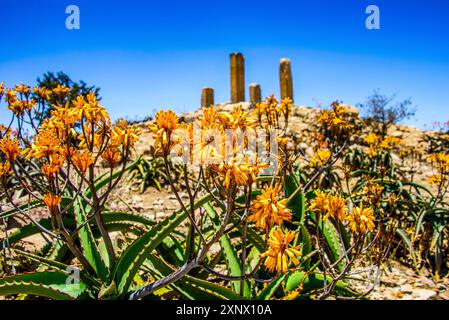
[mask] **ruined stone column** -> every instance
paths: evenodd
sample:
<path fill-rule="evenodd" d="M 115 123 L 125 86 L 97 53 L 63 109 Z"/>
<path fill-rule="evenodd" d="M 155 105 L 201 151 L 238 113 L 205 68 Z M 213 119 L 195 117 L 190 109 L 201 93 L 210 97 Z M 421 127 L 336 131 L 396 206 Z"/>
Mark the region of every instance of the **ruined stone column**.
<path fill-rule="evenodd" d="M 212 105 L 214 105 L 214 89 L 209 87 L 205 87 L 202 89 L 201 100 L 201 107 L 209 107 Z"/>
<path fill-rule="evenodd" d="M 245 101 L 245 95 L 244 72 L 244 56 L 240 53 L 234 53 L 230 55 L 230 62 L 231 84 L 231 103 L 236 103 Z"/>
<path fill-rule="evenodd" d="M 291 63 L 290 59 L 284 58 L 283 57 L 280 61 L 280 67 L 279 71 L 280 77 L 280 85 L 281 99 L 287 98 L 288 97 L 293 100 L 293 87 L 291 69 Z"/>
<path fill-rule="evenodd" d="M 261 89 L 259 84 L 255 83 L 251 83 L 249 86 L 250 100 L 251 105 L 256 105 L 256 104 L 261 102 Z"/>

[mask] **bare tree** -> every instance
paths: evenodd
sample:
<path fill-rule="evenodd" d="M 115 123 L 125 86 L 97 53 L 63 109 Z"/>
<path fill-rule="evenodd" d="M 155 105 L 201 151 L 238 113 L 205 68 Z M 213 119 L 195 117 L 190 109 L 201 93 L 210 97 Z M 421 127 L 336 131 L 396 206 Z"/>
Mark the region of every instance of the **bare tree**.
<path fill-rule="evenodd" d="M 398 123 L 415 115 L 416 107 L 412 107 L 412 103 L 411 98 L 398 102 L 394 102 L 396 95 L 389 97 L 380 93 L 379 90 L 375 90 L 371 96 L 369 96 L 365 102 L 357 105 L 360 109 L 364 111 L 364 118 L 379 123 L 380 127 L 380 132 L 385 138 L 389 126 Z"/>

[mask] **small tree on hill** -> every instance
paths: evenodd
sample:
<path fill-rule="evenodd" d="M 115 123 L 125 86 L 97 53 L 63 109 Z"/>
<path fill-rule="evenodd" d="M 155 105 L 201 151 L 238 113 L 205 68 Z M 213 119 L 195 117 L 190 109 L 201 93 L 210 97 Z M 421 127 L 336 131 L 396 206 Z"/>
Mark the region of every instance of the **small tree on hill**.
<path fill-rule="evenodd" d="M 412 102 L 410 98 L 399 102 L 394 102 L 396 96 L 394 95 L 390 97 L 382 94 L 376 89 L 373 94 L 366 99 L 365 103 L 359 104 L 357 105 L 364 113 L 365 119 L 379 123 L 380 127 L 379 130 L 381 135 L 385 138 L 389 126 L 398 123 L 415 115 L 416 107 L 412 107 Z"/>

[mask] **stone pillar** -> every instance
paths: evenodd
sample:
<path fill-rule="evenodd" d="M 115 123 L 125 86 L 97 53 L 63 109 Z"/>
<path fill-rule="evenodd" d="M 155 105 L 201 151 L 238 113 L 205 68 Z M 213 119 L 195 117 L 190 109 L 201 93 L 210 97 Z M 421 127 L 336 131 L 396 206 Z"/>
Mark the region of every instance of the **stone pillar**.
<path fill-rule="evenodd" d="M 280 85 L 281 99 L 282 99 L 289 97 L 293 102 L 293 87 L 291 69 L 291 63 L 290 59 L 284 58 L 283 57 L 280 61 L 280 67 L 279 71 L 280 77 Z"/>
<path fill-rule="evenodd" d="M 209 87 L 205 87 L 202 89 L 201 100 L 201 107 L 209 107 L 212 105 L 214 105 L 214 89 Z"/>
<path fill-rule="evenodd" d="M 230 62 L 231 84 L 231 103 L 236 103 L 245 101 L 245 92 L 244 69 L 244 56 L 240 53 L 234 53 L 230 55 Z"/>
<path fill-rule="evenodd" d="M 250 102 L 252 105 L 256 105 L 256 104 L 261 102 L 262 99 L 261 94 L 261 89 L 259 84 L 255 83 L 251 83 L 249 86 Z"/>

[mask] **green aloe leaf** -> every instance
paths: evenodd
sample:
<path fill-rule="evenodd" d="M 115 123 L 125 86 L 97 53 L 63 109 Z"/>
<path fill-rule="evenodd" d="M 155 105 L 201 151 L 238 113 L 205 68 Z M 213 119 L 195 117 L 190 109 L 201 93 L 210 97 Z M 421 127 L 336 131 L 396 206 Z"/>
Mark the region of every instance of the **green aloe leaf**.
<path fill-rule="evenodd" d="M 145 260 L 151 252 L 153 250 L 180 224 L 187 218 L 183 211 L 179 211 L 156 225 L 148 232 L 136 240 L 130 245 L 126 249 L 117 262 L 112 274 L 117 284 L 118 291 L 121 295 L 126 292 L 131 284 L 135 275 Z M 195 209 L 201 206 L 205 203 L 210 200 L 210 194 L 195 202 Z"/>
<path fill-rule="evenodd" d="M 311 217 L 314 219 L 315 223 L 322 233 L 323 235 L 330 253 L 329 257 L 333 263 L 339 260 L 341 261 L 337 265 L 338 271 L 342 272 L 345 266 L 346 262 L 345 258 L 340 260 L 341 257 L 344 257 L 345 253 L 345 249 L 342 244 L 337 230 L 329 218 L 324 222 L 321 220 L 316 221 L 316 215 L 313 213 L 311 213 Z"/>
<path fill-rule="evenodd" d="M 309 254 L 312 250 L 312 245 L 310 233 L 304 225 L 301 225 L 300 228 L 299 242 L 303 244 L 302 251 L 302 255 L 303 257 Z M 308 270 L 310 266 L 310 258 L 302 263 L 302 268 L 303 266 L 304 270 Z"/>
<path fill-rule="evenodd" d="M 9 239 L 10 244 L 14 243 L 30 236 L 35 235 L 41 233 L 41 232 L 38 228 L 38 227 L 31 223 L 30 223 L 16 230 L 10 234 L 8 239 Z M 50 218 L 44 218 L 37 222 L 42 226 L 47 229 L 52 229 L 51 220 Z M 69 217 L 64 217 L 63 222 L 66 228 L 73 228 L 74 226 L 73 220 L 68 218 Z M 1 248 L 1 243 L 0 246 Z"/>
<path fill-rule="evenodd" d="M 70 265 L 51 259 L 34 254 L 21 250 L 17 249 L 13 249 L 16 254 L 23 256 L 40 264 L 38 270 L 38 272 L 48 271 L 48 269 L 64 273 L 67 275 L 70 275 Z M 95 278 L 90 275 L 84 270 L 80 270 L 80 278 L 82 281 L 90 286 L 97 287 L 101 285 L 99 281 Z"/>
<path fill-rule="evenodd" d="M 50 298 L 60 300 L 80 299 L 86 297 L 86 285 L 80 281 L 73 283 L 66 273 L 55 271 L 46 271 L 42 272 L 27 273 L 5 277 L 0 279 L 0 295 L 21 294 L 19 293 L 36 295 Z"/>
<path fill-rule="evenodd" d="M 102 212 L 102 215 L 105 223 L 116 223 L 120 222 L 140 224 L 144 226 L 150 227 L 155 225 L 156 223 L 154 221 L 144 217 L 145 216 L 129 213 L 124 212 L 104 211 L 106 212 Z"/>
<path fill-rule="evenodd" d="M 257 300 L 270 300 L 271 298 L 285 280 L 286 276 L 285 274 L 282 274 L 279 276 L 269 284 L 268 284 L 266 288 L 261 291 L 257 298 Z"/>
<path fill-rule="evenodd" d="M 106 281 L 108 272 L 107 269 L 106 264 L 101 255 L 94 237 L 89 223 L 87 223 L 79 230 L 78 235 L 83 253 L 86 258 L 92 267 L 95 271 L 98 277 L 104 281 Z M 83 203 L 81 201 L 77 201 L 74 208 L 75 220 L 78 228 L 86 221 L 87 217 Z"/>
<path fill-rule="evenodd" d="M 300 272 L 296 272 L 289 276 L 286 282 L 286 291 L 292 291 L 298 289 L 301 284 L 302 286 L 301 293 L 309 293 L 315 290 L 323 288 L 325 284 L 325 279 L 323 274 L 319 273 L 309 273 L 301 271 Z M 342 281 L 338 281 L 336 285 L 333 293 L 339 295 L 344 296 L 348 296 L 353 297 L 359 295 L 355 291 L 351 289 Z M 326 281 L 328 285 L 332 282 L 332 278 L 330 276 L 326 276 Z"/>
<path fill-rule="evenodd" d="M 225 300 L 241 300 L 242 297 L 230 289 L 212 282 L 200 279 L 187 275 L 171 285 L 182 294 L 189 299 L 202 300 L 220 299 Z M 154 255 L 149 255 L 148 260 L 151 264 L 151 270 L 157 270 L 161 277 L 165 277 L 174 272 L 175 268 L 169 265 L 164 261 Z"/>
<path fill-rule="evenodd" d="M 288 199 L 291 196 L 296 192 L 295 196 L 292 197 L 288 203 L 288 206 L 299 221 L 302 225 L 304 223 L 305 215 L 305 199 L 304 194 L 301 189 L 298 193 L 297 191 L 300 186 L 296 178 L 292 175 L 285 175 L 285 194 Z"/>
<path fill-rule="evenodd" d="M 325 239 L 331 253 L 331 262 L 335 262 L 345 255 L 345 250 L 339 238 L 337 230 L 329 219 L 324 222 L 324 226 L 321 228 Z M 343 258 L 337 265 L 338 271 L 342 272 L 345 266 L 345 259 Z M 322 223 L 317 223 L 320 224 Z"/>

